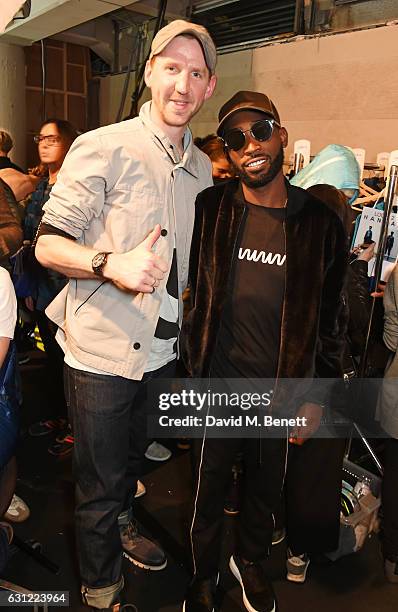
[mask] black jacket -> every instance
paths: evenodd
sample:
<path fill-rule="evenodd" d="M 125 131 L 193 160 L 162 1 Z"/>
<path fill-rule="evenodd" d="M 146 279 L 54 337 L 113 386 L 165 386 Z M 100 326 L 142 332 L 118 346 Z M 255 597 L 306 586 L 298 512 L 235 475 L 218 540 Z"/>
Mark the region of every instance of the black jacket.
<path fill-rule="evenodd" d="M 344 228 L 337 215 L 318 199 L 301 189 L 288 184 L 288 197 L 285 227 L 286 252 L 285 293 L 281 325 L 281 340 L 277 377 L 286 379 L 319 377 L 323 378 L 340 377 L 342 373 L 341 360 L 344 342 L 337 320 L 342 306 L 341 295 L 347 263 L 347 243 Z M 239 185 L 237 178 L 207 189 L 197 196 L 195 222 L 190 261 L 190 273 L 193 308 L 186 319 L 182 336 L 182 349 L 186 367 L 192 376 L 201 377 L 208 375 L 219 329 L 231 267 L 233 252 L 235 248 L 240 226 L 245 213 L 245 206 L 234 197 Z M 305 397 L 309 401 L 323 402 L 318 392 L 316 397 Z"/>

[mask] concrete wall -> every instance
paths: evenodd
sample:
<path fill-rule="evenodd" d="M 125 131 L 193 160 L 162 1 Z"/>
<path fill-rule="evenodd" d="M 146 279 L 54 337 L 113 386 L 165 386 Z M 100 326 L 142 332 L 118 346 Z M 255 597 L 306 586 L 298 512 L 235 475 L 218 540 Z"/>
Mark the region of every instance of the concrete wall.
<path fill-rule="evenodd" d="M 192 126 L 195 135 L 204 135 L 216 129 L 218 108 L 237 90 L 249 88 L 265 92 L 274 100 L 290 136 L 288 155 L 292 152 L 292 144 L 296 139 L 307 138 L 312 142 L 312 154 L 329 144 L 334 143 L 366 148 L 366 162 L 374 162 L 379 151 L 390 151 L 398 147 L 398 24 L 368 30 L 302 39 L 269 45 L 253 50 L 220 56 L 217 72 L 219 77 L 217 89 L 212 99 L 208 101 L 194 120 Z M 124 76 L 105 77 L 101 82 L 101 124 L 114 121 L 121 94 Z M 129 109 L 129 96 L 125 109 Z"/>
<path fill-rule="evenodd" d="M 203 135 L 214 129 L 214 120 L 221 104 L 237 90 L 249 87 L 266 93 L 273 99 L 288 130 L 291 144 L 297 139 L 306 138 L 312 142 L 312 152 L 315 153 L 328 144 L 335 143 L 365 148 L 367 162 L 375 161 L 377 152 L 398 149 L 398 25 L 355 32 L 299 40 L 289 43 L 272 45 L 245 52 L 220 57 L 218 74 L 219 78 L 216 95 L 198 115 L 193 126 L 197 135 Z"/>
<path fill-rule="evenodd" d="M 5 44 L 0 44 L 0 81 L 1 85 L 0 106 L 0 129 L 4 129 L 10 133 L 14 142 L 14 147 L 10 154 L 12 160 L 23 167 L 25 166 L 25 97 L 25 61 L 23 48 Z"/>

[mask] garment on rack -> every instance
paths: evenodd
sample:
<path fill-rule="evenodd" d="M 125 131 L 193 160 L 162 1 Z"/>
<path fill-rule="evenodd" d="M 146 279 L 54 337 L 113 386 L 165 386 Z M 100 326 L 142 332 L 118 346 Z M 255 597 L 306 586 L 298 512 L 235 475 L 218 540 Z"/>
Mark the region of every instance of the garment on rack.
<path fill-rule="evenodd" d="M 363 182 L 366 186 L 371 188 L 379 192 L 383 189 L 385 188 L 386 184 L 384 177 L 380 177 L 374 176 L 372 177 L 365 178 L 364 177 Z"/>
<path fill-rule="evenodd" d="M 291 184 L 306 189 L 317 184 L 329 184 L 343 191 L 349 198 L 349 205 L 358 197 L 360 178 L 360 171 L 358 163 L 354 155 L 350 149 L 344 146 L 335 144 L 331 144 L 320 151 L 308 165 L 299 172 L 290 180 Z"/>

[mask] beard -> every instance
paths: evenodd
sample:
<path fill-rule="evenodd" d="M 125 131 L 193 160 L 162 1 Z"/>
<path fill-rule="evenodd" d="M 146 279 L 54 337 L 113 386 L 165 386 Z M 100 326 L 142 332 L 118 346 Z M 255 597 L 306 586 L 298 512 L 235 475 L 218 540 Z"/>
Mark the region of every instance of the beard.
<path fill-rule="evenodd" d="M 284 156 L 282 144 L 276 156 L 272 161 L 270 157 L 263 154 L 257 154 L 253 156 L 253 160 L 257 158 L 269 158 L 270 162 L 270 165 L 268 170 L 259 174 L 254 177 L 250 176 L 244 168 L 238 166 L 230 160 L 233 167 L 237 175 L 246 186 L 254 189 L 263 187 L 271 182 L 279 173 L 283 166 Z"/>

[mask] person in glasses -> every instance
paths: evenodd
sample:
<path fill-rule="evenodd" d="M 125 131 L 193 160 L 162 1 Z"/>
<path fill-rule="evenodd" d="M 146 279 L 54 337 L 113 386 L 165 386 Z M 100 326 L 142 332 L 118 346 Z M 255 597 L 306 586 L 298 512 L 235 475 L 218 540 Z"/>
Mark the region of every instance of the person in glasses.
<path fill-rule="evenodd" d="M 275 612 L 276 599 L 262 563 L 270 552 L 274 523 L 274 513 L 280 503 L 290 443 L 302 446 L 304 464 L 313 466 L 306 472 L 297 465 L 295 474 L 298 494 L 310 500 L 313 483 L 323 482 L 322 467 L 328 456 L 322 449 L 324 440 L 310 439 L 319 426 L 325 399 L 325 388 L 313 385 L 312 377 L 332 377 L 342 375 L 340 361 L 344 341 L 336 328 L 347 256 L 345 232 L 339 218 L 322 202 L 302 189 L 291 186 L 283 176 L 284 150 L 288 143 L 288 136 L 273 102 L 262 92 L 240 91 L 224 104 L 219 113 L 218 135 L 223 139 L 226 153 L 238 178 L 205 190 L 198 196 L 190 262 L 190 272 L 193 306 L 185 325 L 183 352 L 187 368 L 192 376 L 227 380 L 229 387 L 236 391 L 232 378 L 253 379 L 253 391 L 263 390 L 261 379 L 279 380 L 270 410 L 277 418 L 281 409 L 300 417 L 293 428 L 282 430 L 278 437 L 269 437 L 272 431 L 253 428 L 252 437 L 215 439 L 205 434 L 197 447 L 198 459 L 197 487 L 190 535 L 194 575 L 184 600 L 183 612 L 211 612 L 216 609 L 216 591 L 218 579 L 224 499 L 231 469 L 237 451 L 242 450 L 245 467 L 244 493 L 239 517 L 237 542 L 229 562 L 229 568 L 241 586 L 244 607 L 251 612 Z M 316 523 L 324 506 L 322 493 L 314 507 L 309 507 L 305 525 L 292 524 L 290 515 L 287 525 L 292 556 L 288 570 L 292 573 L 305 569 L 309 564 L 298 556 L 304 551 L 337 548 L 339 517 L 337 510 L 331 533 L 322 531 L 322 520 Z M 284 379 L 305 378 L 300 398 L 284 393 Z"/>
<path fill-rule="evenodd" d="M 57 456 L 70 452 L 72 445 L 72 440 L 67 429 L 67 413 L 63 387 L 63 353 L 55 339 L 56 328 L 45 314 L 45 309 L 66 284 L 67 280 L 65 276 L 54 271 L 46 269 L 38 264 L 35 275 L 35 294 L 25 299 L 26 306 L 33 313 L 38 325 L 41 337 L 47 357 L 49 399 L 50 409 L 46 418 L 30 426 L 29 433 L 33 436 L 42 436 L 57 432 L 60 442 L 53 441 L 49 447 L 49 452 Z M 78 134 L 74 127 L 67 121 L 54 118 L 46 120 L 41 126 L 38 134 L 34 137 L 34 141 L 37 145 L 39 158 L 44 177 L 40 180 L 36 188 L 27 201 L 24 225 L 24 239 L 33 244 L 43 213 L 43 206 L 48 201 L 51 191 L 57 180 L 58 175 L 66 155 L 70 147 Z"/>

